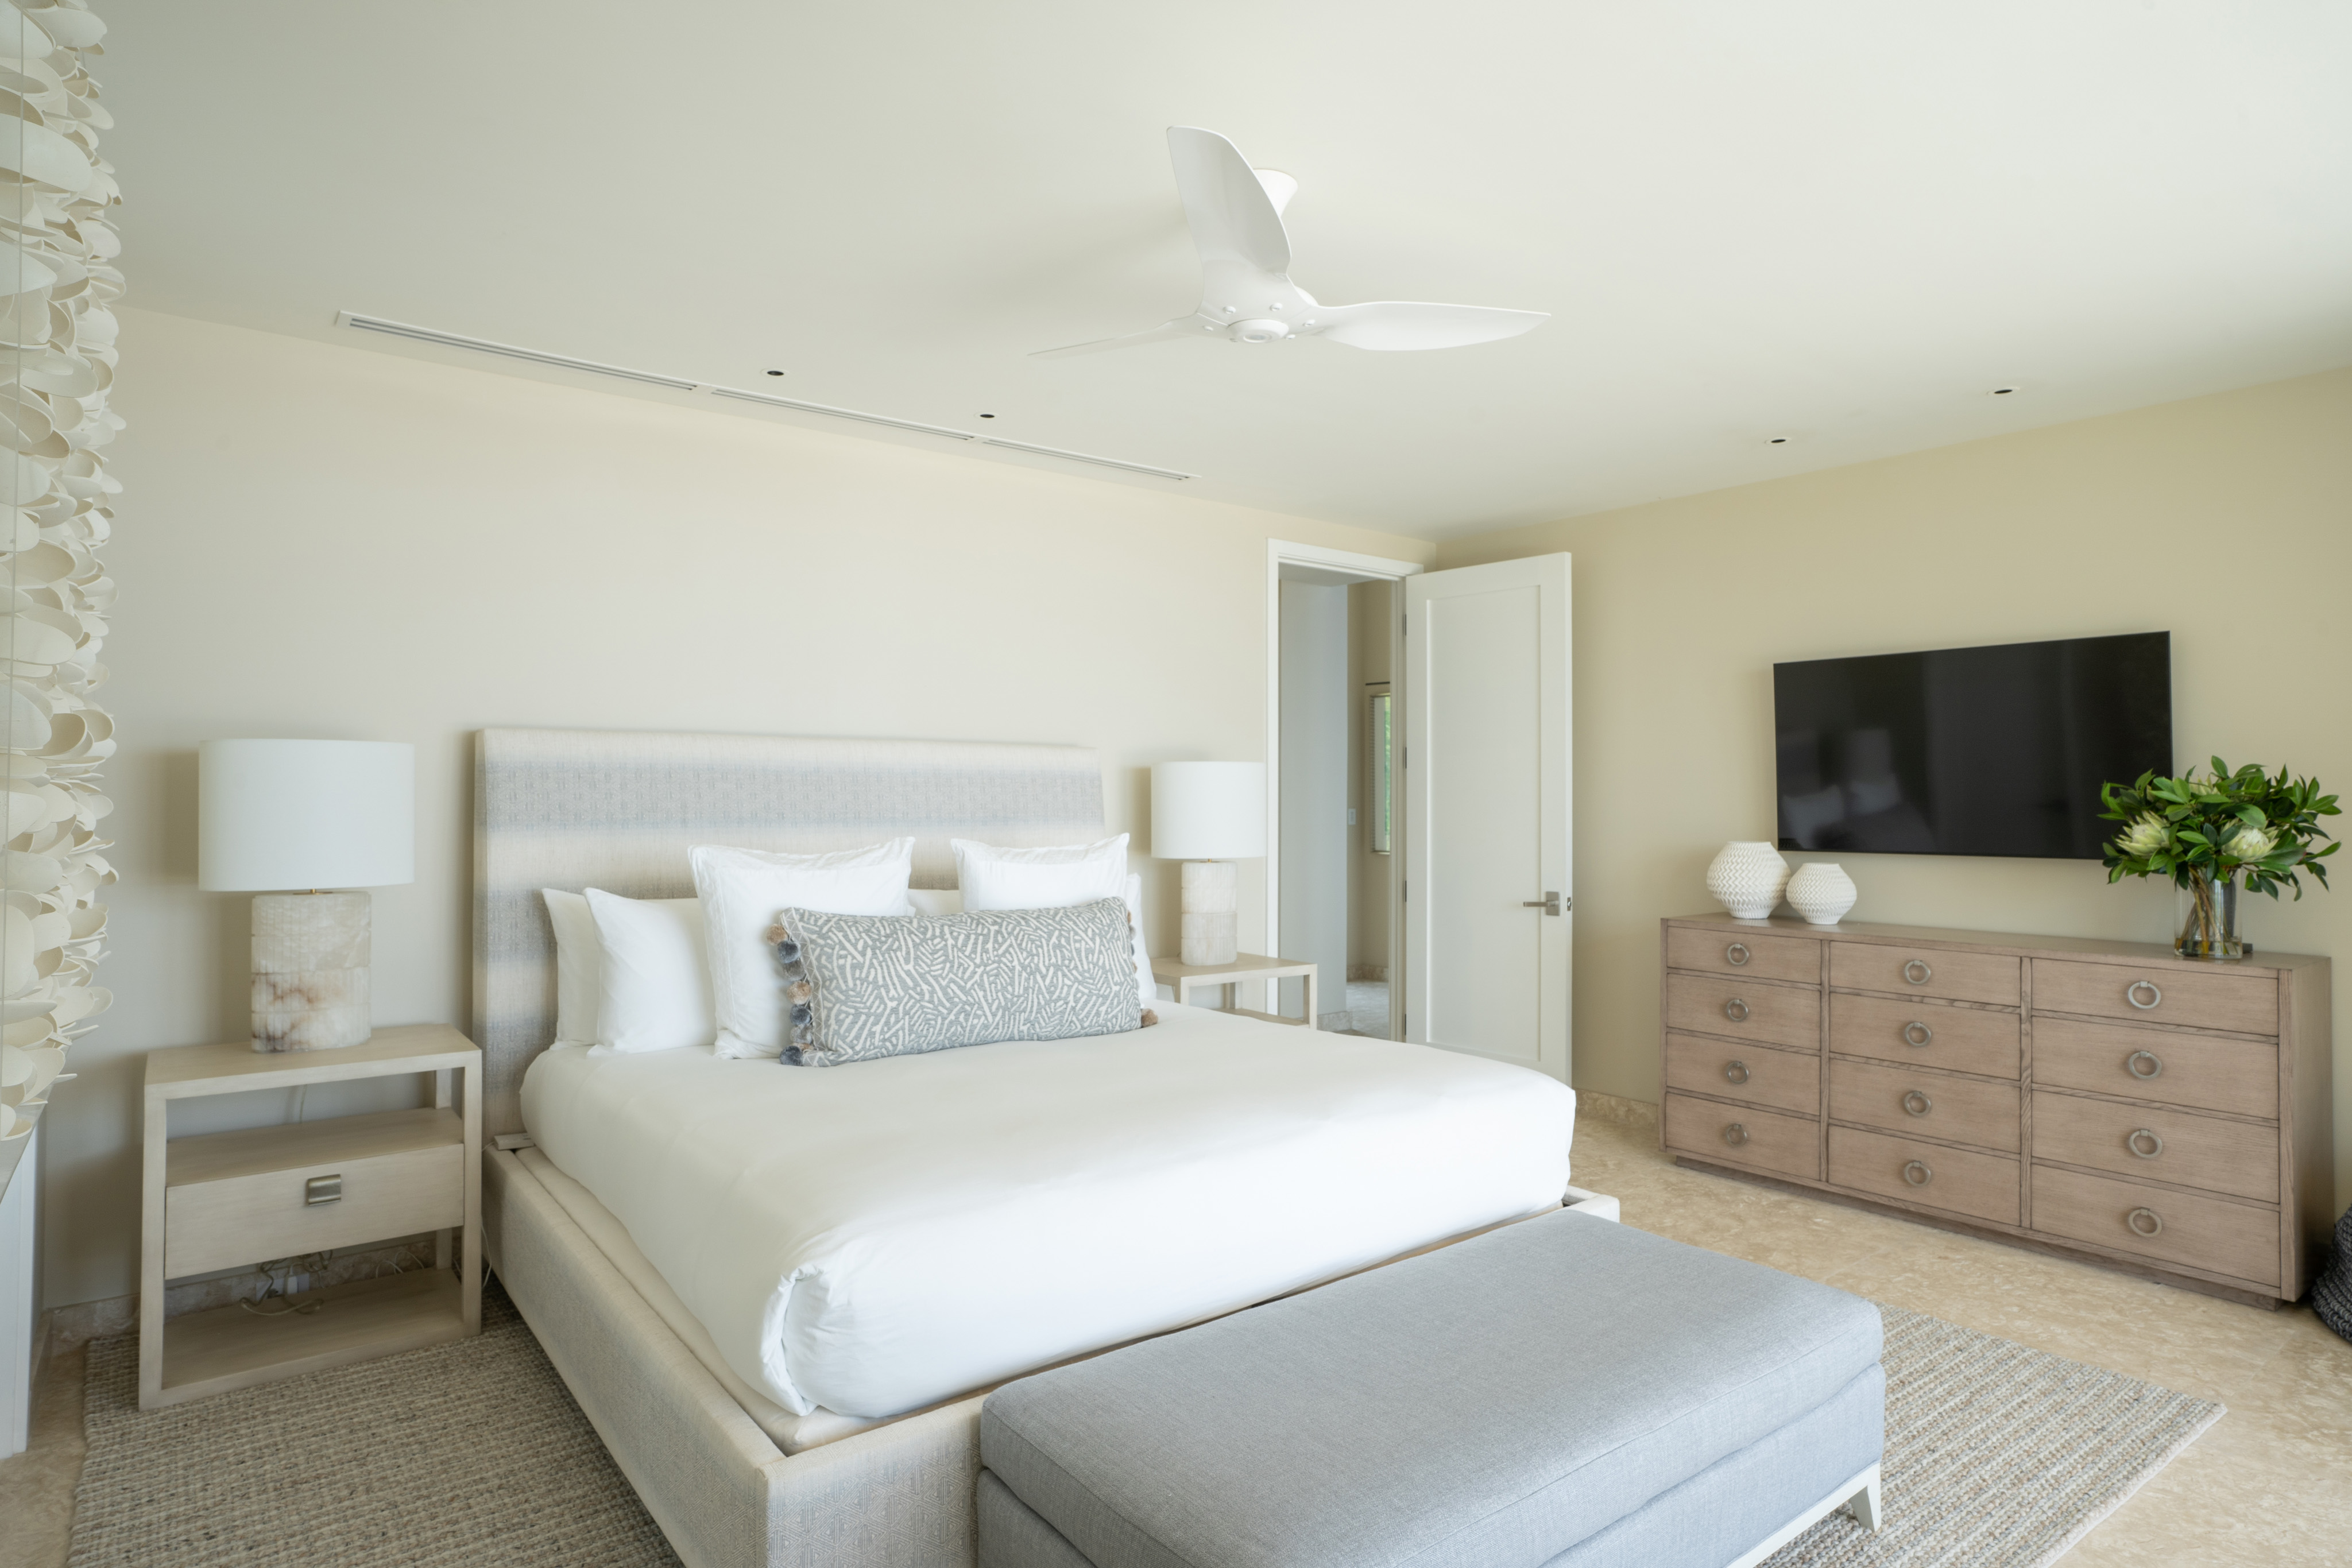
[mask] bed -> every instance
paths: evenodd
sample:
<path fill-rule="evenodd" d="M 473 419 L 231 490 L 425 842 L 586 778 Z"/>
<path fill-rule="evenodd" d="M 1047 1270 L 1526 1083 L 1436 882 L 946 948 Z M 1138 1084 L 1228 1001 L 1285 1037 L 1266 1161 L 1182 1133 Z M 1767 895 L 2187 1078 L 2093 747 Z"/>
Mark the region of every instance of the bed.
<path fill-rule="evenodd" d="M 814 1071 L 687 1051 L 622 1056 L 549 1046 L 553 1035 L 553 946 L 538 889 L 595 886 L 638 898 L 690 894 L 685 850 L 698 841 L 813 852 L 916 835 L 915 885 L 952 885 L 951 836 L 1022 846 L 1099 838 L 1102 781 L 1095 754 L 1076 747 L 495 729 L 477 737 L 474 1036 L 486 1053 L 486 1234 L 491 1264 L 601 1437 L 684 1561 L 697 1568 L 948 1568 L 971 1563 L 979 1396 L 1005 1378 L 1218 1315 L 1559 1206 L 1566 1187 L 1573 1095 L 1526 1071 L 1411 1046 L 1315 1033 L 1171 1004 L 1158 1028 L 1087 1040 L 1007 1043 Z"/>

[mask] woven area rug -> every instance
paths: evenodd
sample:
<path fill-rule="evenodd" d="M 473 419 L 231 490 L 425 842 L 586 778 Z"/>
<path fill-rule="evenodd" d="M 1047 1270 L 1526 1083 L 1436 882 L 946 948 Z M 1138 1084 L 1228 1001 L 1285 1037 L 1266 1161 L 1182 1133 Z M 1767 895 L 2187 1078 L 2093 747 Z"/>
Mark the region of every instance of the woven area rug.
<path fill-rule="evenodd" d="M 136 1407 L 136 1338 L 93 1343 L 88 1382 L 88 1457 L 78 1499 L 72 1568 L 652 1568 L 678 1562 L 496 1283 L 485 1289 L 482 1336 L 142 1415 Z M 2221 1415 L 2220 1406 L 1899 1309 L 1885 1307 L 1889 1396 L 1884 1531 L 1873 1538 L 1842 1514 L 1824 1521 L 1770 1559 L 1772 1568 L 2040 1568 L 2063 1553 Z"/>

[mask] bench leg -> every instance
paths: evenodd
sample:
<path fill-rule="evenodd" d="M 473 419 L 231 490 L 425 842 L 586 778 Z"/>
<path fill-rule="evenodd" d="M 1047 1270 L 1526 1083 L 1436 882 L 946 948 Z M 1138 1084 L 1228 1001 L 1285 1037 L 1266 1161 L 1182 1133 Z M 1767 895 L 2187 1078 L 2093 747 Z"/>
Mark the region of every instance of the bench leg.
<path fill-rule="evenodd" d="M 1883 1521 L 1880 1473 L 1877 1467 L 1873 1467 L 1864 1486 L 1848 1499 L 1843 1506 L 1853 1518 L 1866 1530 L 1874 1533 L 1880 1530 Z"/>

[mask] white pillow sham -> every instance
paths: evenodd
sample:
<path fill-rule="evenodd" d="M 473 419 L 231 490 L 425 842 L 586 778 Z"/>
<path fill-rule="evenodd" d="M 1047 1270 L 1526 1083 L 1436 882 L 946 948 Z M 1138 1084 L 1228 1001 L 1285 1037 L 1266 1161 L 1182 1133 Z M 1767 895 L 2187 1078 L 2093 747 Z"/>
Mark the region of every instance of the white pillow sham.
<path fill-rule="evenodd" d="M 589 904 L 582 894 L 551 888 L 541 889 L 554 935 L 557 957 L 557 1013 L 555 1044 L 592 1046 L 596 1042 L 601 967 L 597 929 Z"/>
<path fill-rule="evenodd" d="M 714 1034 L 712 997 L 705 952 L 705 918 L 698 899 L 634 900 L 591 887 L 583 896 L 596 930 L 599 972 L 594 1043 L 620 1052 L 650 1051 L 713 1044 Z M 559 1017 L 562 1006 L 562 970 L 559 952 Z"/>
<path fill-rule="evenodd" d="M 908 888 L 914 841 L 910 836 L 857 850 L 819 854 L 793 854 L 703 844 L 690 849 L 689 859 L 709 935 L 709 982 L 717 1025 L 716 1050 L 721 1058 L 778 1057 L 785 1042 L 788 1026 L 782 978 L 765 933 L 783 908 L 795 907 L 828 914 L 878 916 L 911 915 Z"/>
<path fill-rule="evenodd" d="M 1106 897 L 1123 900 L 1129 909 L 1139 1001 L 1148 1008 L 1156 1002 L 1158 989 L 1144 941 L 1140 904 L 1140 878 L 1128 873 L 1128 835 L 1122 834 L 1088 844 L 1036 848 L 1004 848 L 962 839 L 950 841 L 957 863 L 961 911 L 1066 907 Z"/>

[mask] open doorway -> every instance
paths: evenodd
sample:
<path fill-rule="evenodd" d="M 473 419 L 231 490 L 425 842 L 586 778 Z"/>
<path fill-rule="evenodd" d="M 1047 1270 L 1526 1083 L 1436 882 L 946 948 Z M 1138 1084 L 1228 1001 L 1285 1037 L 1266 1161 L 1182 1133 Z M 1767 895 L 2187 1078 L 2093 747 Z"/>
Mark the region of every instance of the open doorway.
<path fill-rule="evenodd" d="M 1403 1006 L 1395 946 L 1401 932 L 1395 906 L 1401 893 L 1402 831 L 1395 776 L 1402 727 L 1393 664 L 1402 578 L 1412 566 L 1314 552 L 1320 559 L 1276 559 L 1273 576 L 1274 734 L 1269 750 L 1274 862 L 1268 878 L 1269 924 L 1281 956 L 1314 962 L 1318 969 L 1317 1024 L 1326 1031 L 1401 1039 Z M 1283 981 L 1279 1010 L 1296 1018 L 1305 1008 L 1303 981 Z"/>

